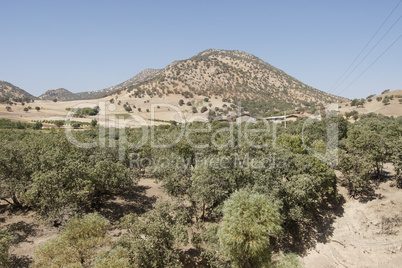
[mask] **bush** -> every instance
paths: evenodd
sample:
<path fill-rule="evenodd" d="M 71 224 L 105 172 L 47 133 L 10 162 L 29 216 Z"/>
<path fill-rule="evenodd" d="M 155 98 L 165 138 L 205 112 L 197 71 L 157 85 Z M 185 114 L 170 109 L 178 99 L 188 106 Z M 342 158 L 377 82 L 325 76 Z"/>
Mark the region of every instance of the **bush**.
<path fill-rule="evenodd" d="M 0 267 L 8 267 L 9 263 L 9 248 L 12 240 L 12 236 L 11 235 L 8 231 L 1 229 L 0 230 Z"/>
<path fill-rule="evenodd" d="M 35 254 L 33 267 L 89 267 L 93 261 L 99 248 L 107 244 L 108 239 L 106 235 L 110 224 L 108 220 L 96 213 L 92 213 L 81 218 L 75 217 L 69 220 L 59 237 L 46 243 L 45 245 L 41 246 L 36 250 Z"/>
<path fill-rule="evenodd" d="M 81 128 L 81 124 L 79 123 L 72 123 L 71 126 L 75 129 L 79 128 L 80 126 Z"/>
<path fill-rule="evenodd" d="M 64 125 L 64 121 L 60 120 L 56 120 L 54 124 L 59 128 L 63 126 Z"/>
<path fill-rule="evenodd" d="M 33 125 L 33 129 L 36 130 L 42 129 L 43 125 L 39 120 L 38 122 L 37 122 Z"/>
<path fill-rule="evenodd" d="M 97 120 L 96 119 L 92 119 L 91 123 L 90 121 L 90 126 L 93 127 L 95 127 L 97 124 Z"/>
<path fill-rule="evenodd" d="M 218 235 L 223 252 L 228 258 L 232 260 L 235 267 L 260 267 L 269 265 L 271 256 L 270 251 L 270 237 L 277 236 L 281 231 L 281 218 L 278 206 L 271 202 L 269 197 L 265 195 L 256 193 L 252 193 L 242 190 L 235 193 L 224 203 L 222 224 L 218 231 Z"/>

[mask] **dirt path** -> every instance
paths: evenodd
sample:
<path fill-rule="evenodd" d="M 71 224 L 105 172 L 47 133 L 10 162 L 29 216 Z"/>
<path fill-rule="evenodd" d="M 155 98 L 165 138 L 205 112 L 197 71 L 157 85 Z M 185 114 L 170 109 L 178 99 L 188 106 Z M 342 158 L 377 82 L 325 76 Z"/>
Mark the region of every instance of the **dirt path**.
<path fill-rule="evenodd" d="M 346 200 L 344 207 L 344 214 L 335 220 L 333 226 L 334 229 L 333 234 L 328 243 L 318 243 L 315 248 L 310 250 L 307 255 L 303 260 L 307 268 L 344 267 L 401 267 L 402 263 L 402 190 L 395 187 L 391 187 L 391 181 L 380 185 L 376 192 L 379 198 L 363 203 L 357 200 L 351 199 L 346 195 L 346 189 L 340 189 Z"/>

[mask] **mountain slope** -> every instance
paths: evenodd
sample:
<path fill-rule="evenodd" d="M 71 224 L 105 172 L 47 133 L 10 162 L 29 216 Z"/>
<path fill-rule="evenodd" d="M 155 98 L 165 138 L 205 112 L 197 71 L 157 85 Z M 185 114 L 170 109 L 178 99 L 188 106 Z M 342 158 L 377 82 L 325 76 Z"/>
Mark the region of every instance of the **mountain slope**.
<path fill-rule="evenodd" d="M 4 100 L 12 99 L 16 101 L 22 101 L 33 100 L 37 98 L 35 97 L 24 90 L 12 84 L 5 81 L 0 81 L 0 98 Z"/>
<path fill-rule="evenodd" d="M 133 77 L 120 84 L 104 89 L 95 91 L 74 93 L 71 92 L 66 89 L 62 88 L 54 90 L 49 90 L 40 96 L 39 95 L 39 99 L 47 100 L 51 100 L 56 99 L 62 101 L 76 100 L 93 99 L 101 98 L 105 96 L 113 93 L 124 88 L 131 86 L 144 81 L 152 77 L 161 71 L 157 69 L 146 69 Z"/>
<path fill-rule="evenodd" d="M 303 106 L 309 106 L 319 103 L 341 101 L 346 99 L 337 96 L 331 95 L 311 87 L 288 75 L 284 72 L 250 54 L 240 51 L 232 51 L 211 49 L 202 52 L 189 59 L 174 62 L 150 79 L 139 84 L 128 87 L 125 91 L 132 97 L 140 97 L 146 94 L 151 96 L 173 94 L 171 93 L 188 95 L 187 91 L 197 95 L 212 96 L 217 96 L 239 102 L 250 111 L 256 113 L 263 113 Z"/>
<path fill-rule="evenodd" d="M 160 72 L 162 70 L 156 69 L 144 69 L 144 70 L 133 77 L 115 86 L 114 86 L 104 89 L 91 92 L 87 92 L 77 93 L 75 94 L 81 99 L 91 99 L 100 98 L 118 91 L 144 81 L 151 78 Z"/>
<path fill-rule="evenodd" d="M 46 91 L 46 92 L 38 97 L 39 99 L 44 100 L 51 100 L 55 99 L 64 101 L 69 100 L 76 100 L 77 98 L 77 94 L 73 93 L 68 90 L 63 88 L 61 88 L 54 90 L 50 90 Z"/>

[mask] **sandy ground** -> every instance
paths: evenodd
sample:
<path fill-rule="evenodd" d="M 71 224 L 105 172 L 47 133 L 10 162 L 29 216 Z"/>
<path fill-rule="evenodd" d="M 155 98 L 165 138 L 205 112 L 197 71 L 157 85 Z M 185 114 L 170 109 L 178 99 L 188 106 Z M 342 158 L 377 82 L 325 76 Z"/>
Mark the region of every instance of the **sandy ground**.
<path fill-rule="evenodd" d="M 332 226 L 333 232 L 327 243 L 319 243 L 307 253 L 303 260 L 306 267 L 311 268 L 356 267 L 402 267 L 402 190 L 391 186 L 393 182 L 389 181 L 379 185 L 378 189 L 375 191 L 377 198 L 367 202 L 362 202 L 348 197 L 346 188 L 339 187 L 339 191 L 344 197 L 346 201 L 343 207 L 344 211 L 342 216 L 336 218 Z"/>

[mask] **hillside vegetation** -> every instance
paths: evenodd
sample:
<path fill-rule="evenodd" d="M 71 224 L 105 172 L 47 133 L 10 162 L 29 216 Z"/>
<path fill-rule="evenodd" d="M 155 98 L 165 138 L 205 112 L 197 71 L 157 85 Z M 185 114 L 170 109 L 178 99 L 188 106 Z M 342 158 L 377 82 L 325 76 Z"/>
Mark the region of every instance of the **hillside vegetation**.
<path fill-rule="evenodd" d="M 96 99 L 101 98 L 127 87 L 134 85 L 148 79 L 158 73 L 161 70 L 153 69 L 146 69 L 133 77 L 115 86 L 114 86 L 100 90 L 83 92 L 73 93 L 64 88 L 53 90 L 49 90 L 40 96 L 39 95 L 39 99 L 44 100 L 52 100 L 56 99 L 60 101 L 82 100 L 91 99 Z"/>
<path fill-rule="evenodd" d="M 126 89 L 132 98 L 146 95 L 153 96 L 160 96 L 170 94 L 182 94 L 186 97 L 193 95 L 216 96 L 235 102 L 242 102 L 243 106 L 253 113 L 267 113 L 277 110 L 292 109 L 296 106 L 310 106 L 320 103 L 340 101 L 346 99 L 322 92 L 303 83 L 256 57 L 250 54 L 240 51 L 215 50 L 211 49 L 200 53 L 188 59 L 174 62 L 150 79 Z"/>
<path fill-rule="evenodd" d="M 268 129 L 262 122 L 251 126 L 215 122 L 210 125 L 198 122 L 188 123 L 184 126 L 166 125 L 147 129 L 104 129 L 94 125 L 90 130 L 72 132 L 75 141 L 99 144 L 95 147 L 79 148 L 69 141 L 71 137 L 55 130 L 44 132 L 32 130 L 0 130 L 0 199 L 9 205 L 3 205 L 4 211 L 33 211 L 56 226 L 64 226 L 59 236 L 37 248 L 33 261 L 34 267 L 102 267 L 106 264 L 115 263 L 115 267 L 183 267 L 187 266 L 214 267 L 300 267 L 296 254 L 302 254 L 319 240 L 325 240 L 331 232 L 321 232 L 319 226 L 330 228 L 332 217 L 342 209 L 342 199 L 338 194 L 338 185 L 344 185 L 351 197 L 361 200 L 375 199 L 374 189 L 383 179 L 391 179 L 394 187 L 402 187 L 401 145 L 402 119 L 372 114 L 364 115 L 353 125 L 342 117 L 329 114 L 321 120 L 308 124 L 306 118 Z M 165 193 L 169 195 L 169 202 L 143 203 L 138 199 L 139 188 L 136 183 L 143 178 L 153 178 L 160 182 Z M 339 158 L 336 162 L 332 151 L 325 151 L 335 141 L 324 134 L 335 124 L 339 127 L 335 137 L 339 142 Z M 124 193 L 127 198 L 136 199 L 134 207 L 126 207 L 116 204 L 105 209 L 110 199 Z M 11 228 L 1 231 L 4 262 L 8 262 Z M 384 163 L 393 163 L 395 176 L 387 177 L 383 171 Z M 111 240 L 110 224 L 119 231 Z M 309 153 L 311 149 L 323 156 L 316 157 Z M 343 173 L 341 180 L 336 177 L 335 171 Z M 182 136 L 183 126 L 187 134 Z M 250 126 L 254 131 L 247 131 Z"/>
<path fill-rule="evenodd" d="M 35 97 L 24 90 L 5 81 L 0 81 L 0 102 L 8 101 L 11 99 L 12 101 L 19 102 L 28 102 L 37 98 Z"/>

